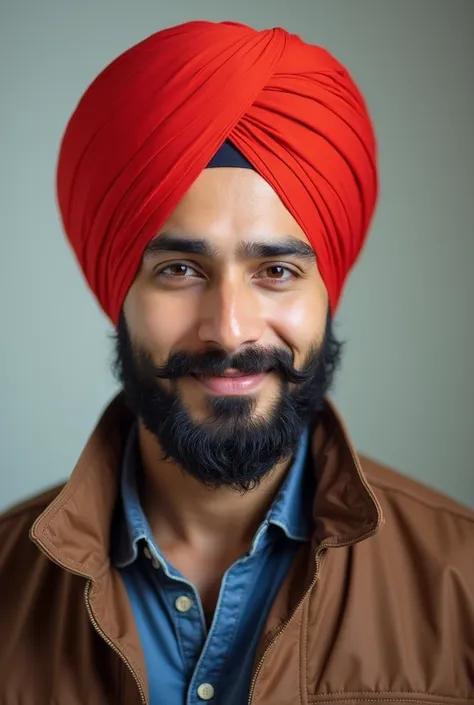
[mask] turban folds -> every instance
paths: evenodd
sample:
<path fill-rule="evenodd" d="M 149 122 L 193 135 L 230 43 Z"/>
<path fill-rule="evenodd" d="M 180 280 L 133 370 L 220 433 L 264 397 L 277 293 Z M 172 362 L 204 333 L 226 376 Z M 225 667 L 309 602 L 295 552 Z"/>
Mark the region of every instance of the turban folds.
<path fill-rule="evenodd" d="M 319 270 L 326 286 L 332 312 L 336 307 L 346 278 L 364 244 L 377 196 L 376 144 L 371 122 L 362 96 L 346 69 L 324 49 L 306 43 L 281 28 L 258 31 L 242 24 L 194 21 L 155 33 L 123 53 L 98 75 L 81 99 L 68 124 L 61 143 L 57 172 L 57 194 L 64 229 L 89 285 L 106 314 L 116 324 L 124 300 L 138 270 L 144 249 L 225 140 L 229 139 L 276 192 L 305 233 L 317 256 Z"/>

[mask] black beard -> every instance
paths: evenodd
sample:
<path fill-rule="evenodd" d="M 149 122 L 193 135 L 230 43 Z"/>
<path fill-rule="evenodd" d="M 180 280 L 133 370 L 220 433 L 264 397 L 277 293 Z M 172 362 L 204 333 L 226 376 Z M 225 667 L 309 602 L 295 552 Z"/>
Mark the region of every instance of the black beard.
<path fill-rule="evenodd" d="M 113 367 L 115 376 L 123 388 L 126 400 L 133 413 L 157 439 L 164 453 L 164 459 L 170 459 L 203 484 L 212 488 L 227 487 L 243 492 L 254 489 L 276 464 L 293 456 L 303 431 L 323 406 L 325 397 L 331 387 L 334 374 L 340 363 L 342 344 L 334 337 L 331 319 L 328 315 L 323 342 L 312 347 L 302 370 L 295 370 L 290 352 L 278 347 L 268 349 L 255 346 L 230 357 L 223 352 L 211 350 L 198 354 L 189 354 L 183 351 L 172 354 L 166 365 L 157 368 L 147 352 L 133 343 L 122 312 L 115 336 L 115 359 Z M 227 368 L 236 368 L 246 373 L 259 373 L 272 370 L 282 379 L 281 391 L 265 418 L 257 417 L 254 412 L 257 399 L 250 396 L 208 396 L 210 415 L 207 421 L 195 422 L 180 400 L 176 382 L 182 376 L 192 374 L 220 375 Z M 163 377 L 170 380 L 171 391 L 164 389 L 160 381 Z"/>

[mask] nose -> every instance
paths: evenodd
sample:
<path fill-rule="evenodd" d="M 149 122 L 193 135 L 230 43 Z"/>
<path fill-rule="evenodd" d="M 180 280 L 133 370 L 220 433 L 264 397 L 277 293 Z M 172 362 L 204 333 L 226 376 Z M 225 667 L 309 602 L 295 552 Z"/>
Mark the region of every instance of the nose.
<path fill-rule="evenodd" d="M 203 343 L 215 345 L 224 350 L 229 354 L 233 354 L 244 345 L 257 343 L 261 339 L 264 328 L 264 321 L 260 311 L 260 307 L 256 296 L 245 283 L 226 280 L 207 290 L 203 296 L 199 329 L 199 337 Z"/>

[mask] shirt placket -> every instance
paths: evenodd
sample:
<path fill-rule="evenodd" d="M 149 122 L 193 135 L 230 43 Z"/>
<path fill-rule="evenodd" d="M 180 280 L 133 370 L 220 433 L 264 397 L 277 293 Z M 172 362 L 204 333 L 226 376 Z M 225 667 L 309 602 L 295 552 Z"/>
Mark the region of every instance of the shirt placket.
<path fill-rule="evenodd" d="M 152 545 L 148 545 L 144 551 L 145 555 L 150 561 L 152 568 L 160 575 L 169 615 L 173 623 L 188 677 L 192 675 L 195 665 L 203 648 L 207 634 L 206 622 L 199 595 L 193 585 L 178 574 L 166 560 L 156 552 Z"/>
<path fill-rule="evenodd" d="M 219 684 L 222 680 L 222 674 L 225 667 L 225 659 L 231 651 L 231 646 L 235 631 L 242 617 L 242 607 L 244 595 L 249 583 L 248 575 L 252 568 L 253 557 L 245 557 L 236 562 L 224 575 L 212 624 L 205 644 L 190 683 L 186 705 L 201 705 L 205 702 L 212 704 L 219 702 Z"/>

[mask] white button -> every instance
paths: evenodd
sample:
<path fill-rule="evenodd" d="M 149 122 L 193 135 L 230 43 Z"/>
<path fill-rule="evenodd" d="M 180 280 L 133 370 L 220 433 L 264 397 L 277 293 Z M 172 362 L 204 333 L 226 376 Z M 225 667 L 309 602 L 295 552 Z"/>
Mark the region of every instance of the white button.
<path fill-rule="evenodd" d="M 181 596 L 177 598 L 175 602 L 175 606 L 178 611 L 183 613 L 187 612 L 191 609 L 192 605 L 192 601 L 189 597 L 185 596 Z"/>
<path fill-rule="evenodd" d="M 160 564 L 158 560 L 152 555 L 148 547 L 149 546 L 145 546 L 143 550 L 145 557 L 151 561 L 153 568 L 158 569 L 160 568 Z"/>
<path fill-rule="evenodd" d="M 198 687 L 197 691 L 198 695 L 201 699 L 206 701 L 210 700 L 214 697 L 215 691 L 212 685 L 207 683 L 203 683 Z"/>

